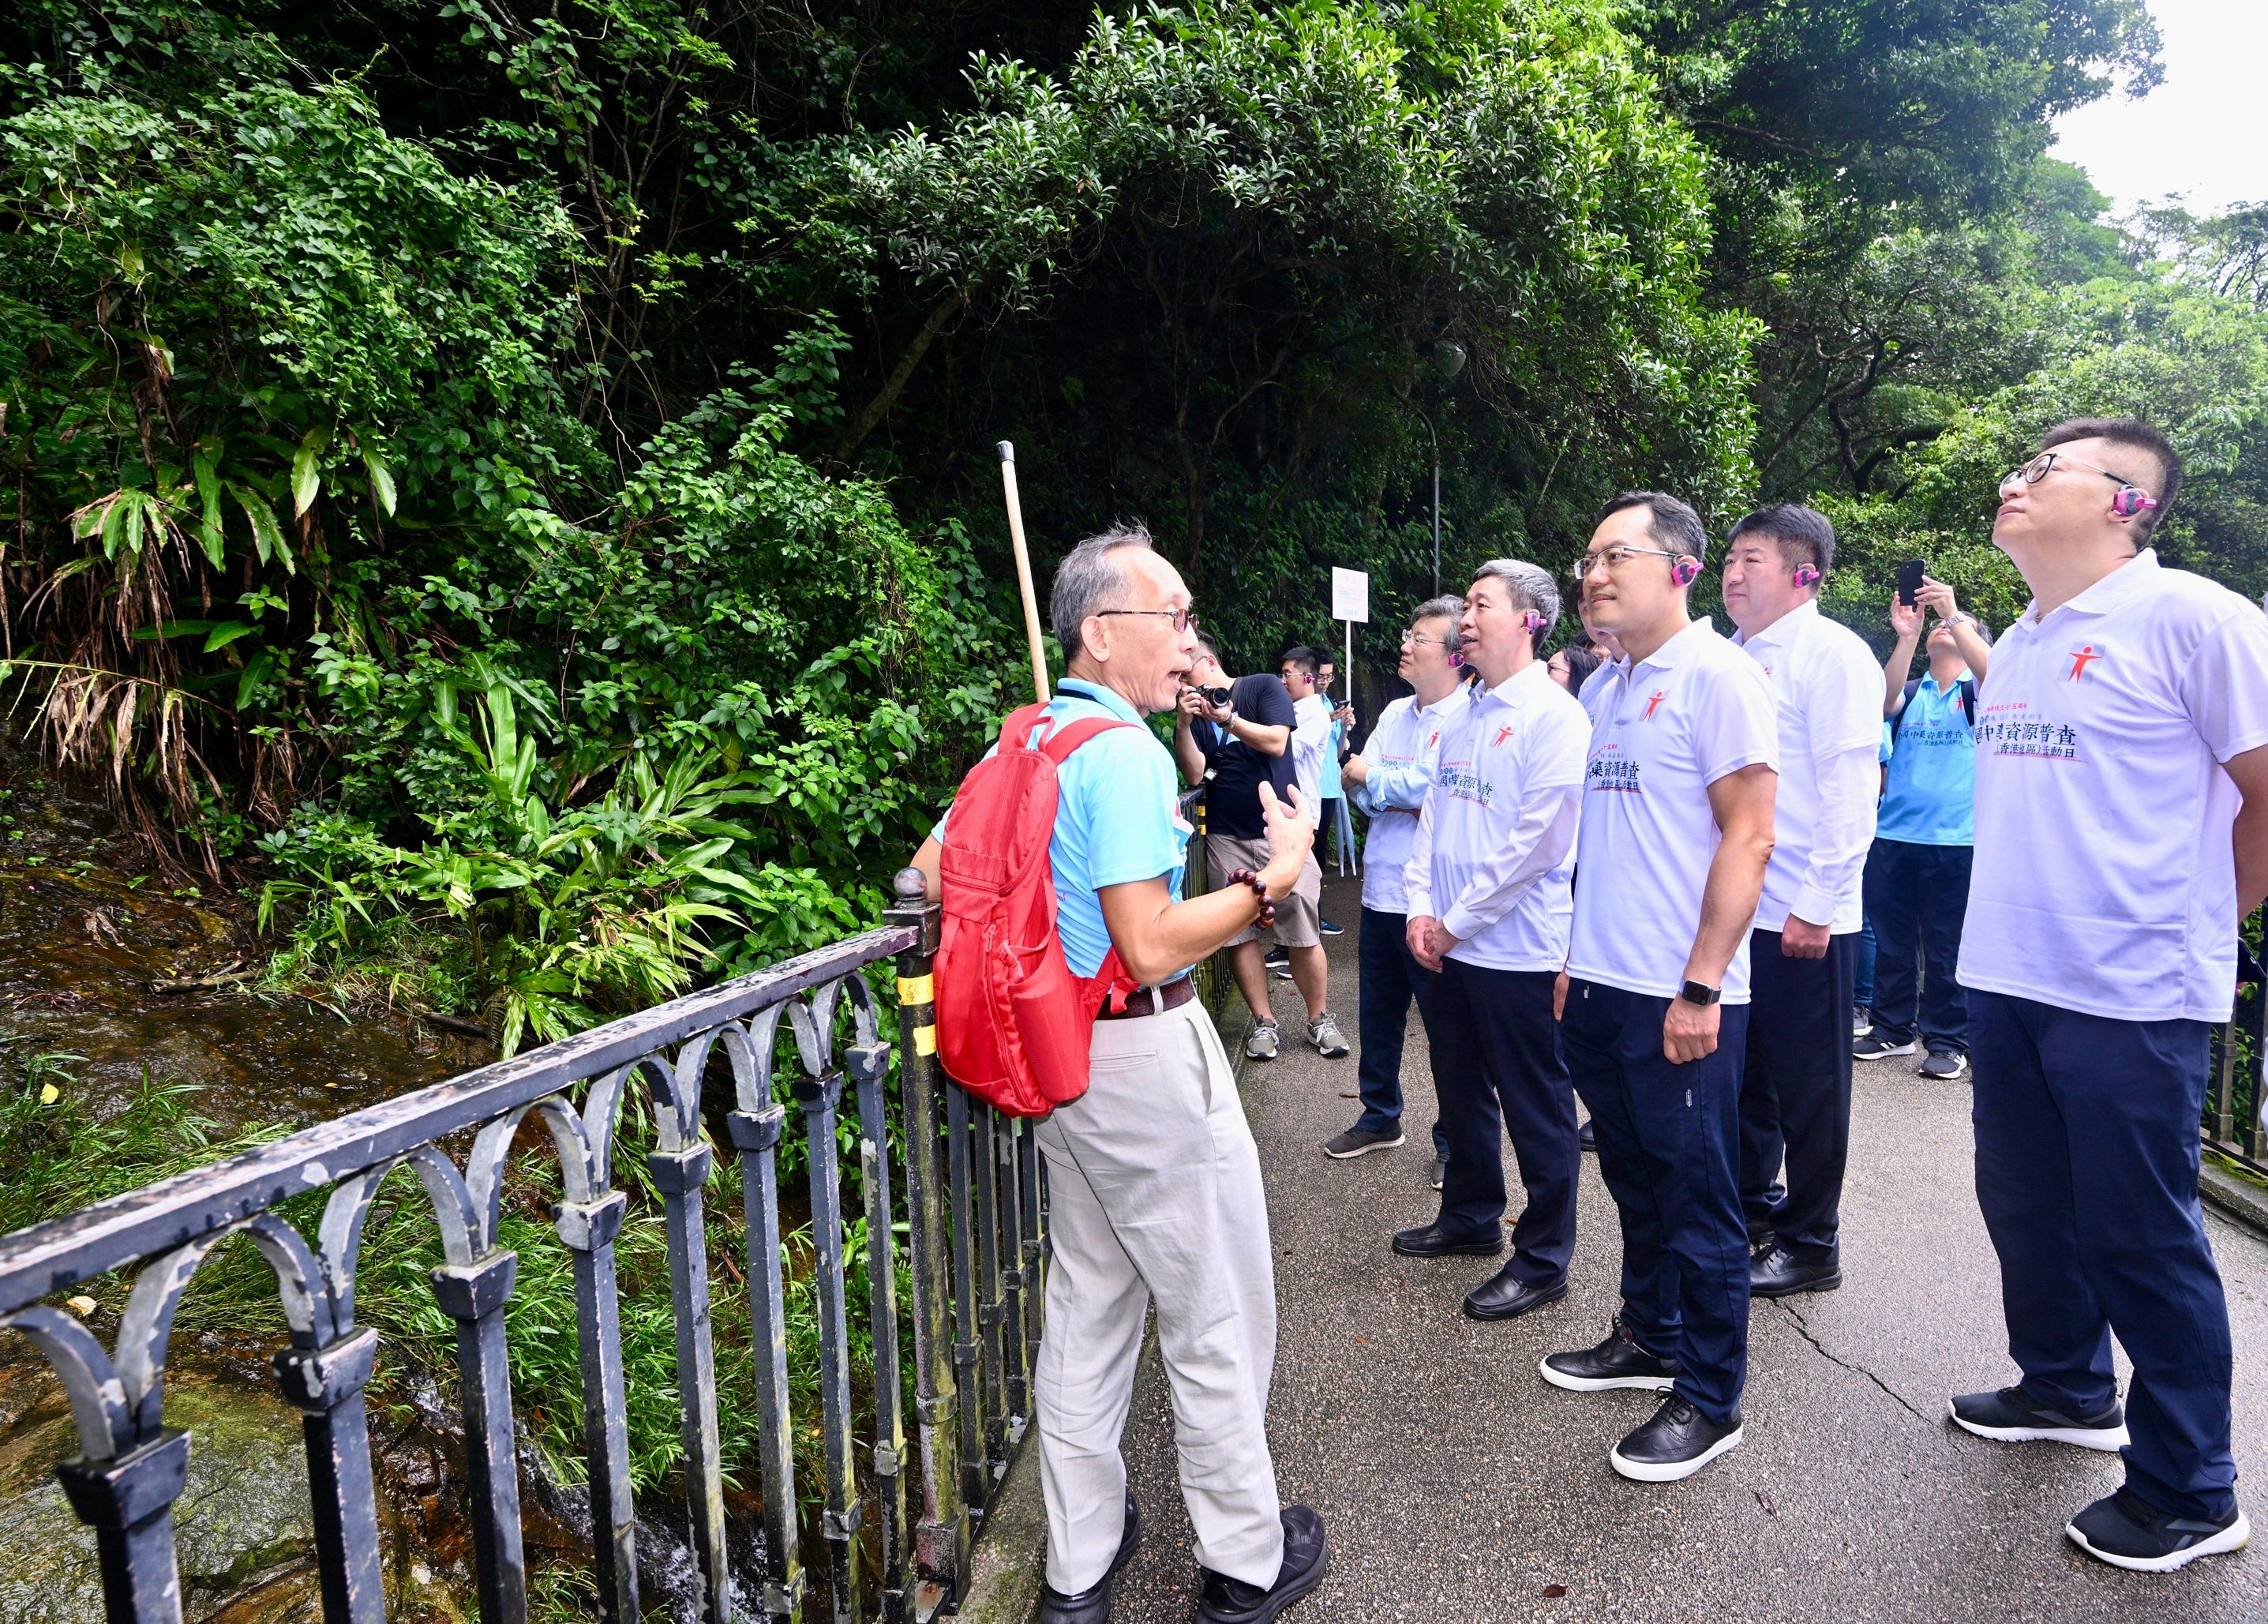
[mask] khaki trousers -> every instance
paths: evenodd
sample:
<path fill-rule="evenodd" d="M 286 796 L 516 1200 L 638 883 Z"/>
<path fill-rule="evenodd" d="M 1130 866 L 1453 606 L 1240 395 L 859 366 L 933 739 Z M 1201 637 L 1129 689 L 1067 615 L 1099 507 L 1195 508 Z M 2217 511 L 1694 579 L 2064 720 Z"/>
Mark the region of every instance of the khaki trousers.
<path fill-rule="evenodd" d="M 1250 1583 L 1273 1585 L 1283 1561 L 1280 1507 L 1264 1424 L 1277 1333 L 1271 1252 L 1257 1152 L 1235 1089 L 1233 1069 L 1199 999 L 1154 1015 L 1095 1023 L 1088 1093 L 1052 1114 L 1036 1131 L 1049 1181 L 1050 1259 L 1044 1332 L 1036 1366 L 1036 1415 L 1049 1536 L 1047 1582 L 1065 1594 L 1092 1588 L 1107 1572 L 1123 1538 L 1126 1468 L 1120 1452 L 1148 1307 L 1155 1301 L 1160 1350 L 1172 1393 L 1182 1487 L 1202 1565 Z"/>

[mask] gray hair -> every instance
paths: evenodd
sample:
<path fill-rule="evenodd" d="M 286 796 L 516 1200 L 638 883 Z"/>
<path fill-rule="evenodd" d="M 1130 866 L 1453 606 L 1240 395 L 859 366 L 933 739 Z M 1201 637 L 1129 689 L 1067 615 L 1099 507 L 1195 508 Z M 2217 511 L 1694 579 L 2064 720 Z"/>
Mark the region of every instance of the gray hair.
<path fill-rule="evenodd" d="M 1559 619 L 1562 607 L 1559 589 L 1550 572 L 1537 565 L 1521 560 L 1501 558 L 1484 562 L 1475 572 L 1475 580 L 1492 577 L 1503 580 L 1514 594 L 1543 618 L 1545 624 L 1534 633 L 1534 646 L 1539 653 Z"/>
<path fill-rule="evenodd" d="M 1124 570 L 1109 555 L 1123 548 L 1154 549 L 1153 539 L 1142 525 L 1116 524 L 1077 543 L 1059 562 L 1053 579 L 1049 600 L 1049 622 L 1066 659 L 1079 651 L 1082 623 L 1122 594 L 1126 585 Z"/>
<path fill-rule="evenodd" d="M 1425 601 L 1412 612 L 1410 624 L 1413 626 L 1428 618 L 1446 617 L 1449 624 L 1443 642 L 1444 655 L 1454 655 L 1462 650 L 1462 617 L 1465 606 L 1464 598 L 1455 594 L 1443 594 Z"/>

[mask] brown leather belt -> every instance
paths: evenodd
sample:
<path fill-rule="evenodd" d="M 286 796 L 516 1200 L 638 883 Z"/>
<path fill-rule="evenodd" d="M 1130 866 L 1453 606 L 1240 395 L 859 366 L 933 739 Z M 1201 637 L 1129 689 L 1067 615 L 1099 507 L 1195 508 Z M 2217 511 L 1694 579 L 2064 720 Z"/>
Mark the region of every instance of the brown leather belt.
<path fill-rule="evenodd" d="M 1097 1020 L 1112 1020 L 1147 1016 L 1179 1007 L 1195 997 L 1193 977 L 1184 974 L 1159 987 L 1140 986 L 1126 996 L 1123 1008 L 1114 1011 L 1106 1005 L 1096 1015 Z"/>

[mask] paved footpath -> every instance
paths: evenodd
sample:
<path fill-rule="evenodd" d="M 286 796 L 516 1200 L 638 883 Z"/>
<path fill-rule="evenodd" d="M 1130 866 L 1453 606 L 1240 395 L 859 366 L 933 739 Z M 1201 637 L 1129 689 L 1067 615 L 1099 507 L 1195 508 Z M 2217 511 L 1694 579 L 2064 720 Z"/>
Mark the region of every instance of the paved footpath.
<path fill-rule="evenodd" d="M 1477 1325 L 1457 1312 L 1460 1295 L 1498 1266 L 1487 1259 L 1419 1261 L 1389 1254 L 1390 1230 L 1433 1215 L 1423 1133 L 1434 1102 L 1416 1021 L 1404 1068 L 1410 1143 L 1344 1164 L 1326 1160 L 1319 1145 L 1353 1118 L 1354 1059 L 1325 1062 L 1304 1046 L 1244 1071 L 1243 1088 L 1267 1179 L 1282 1312 L 1270 1425 L 1284 1493 L 1319 1508 L 1332 1539 L 1331 1576 L 1286 1624 L 1556 1620 L 2268 1620 L 2268 1532 L 2237 1556 L 2205 1559 L 2173 1577 L 2119 1574 L 2073 1553 L 2060 1532 L 2067 1516 L 2120 1481 L 2117 1458 L 2051 1445 L 2005 1447 L 1958 1432 L 1942 1419 L 1948 1393 L 2013 1380 L 2000 1328 L 1997 1273 L 1972 1190 L 1968 1084 L 1926 1084 L 1894 1060 L 1860 1066 L 1845 1210 L 1845 1288 L 1755 1308 L 1744 1446 L 1683 1485 L 1636 1486 L 1610 1472 L 1607 1449 L 1651 1409 L 1648 1394 L 1567 1395 L 1542 1383 L 1535 1368 L 1543 1354 L 1597 1340 L 1613 1310 L 1619 1247 L 1615 1210 L 1587 1156 L 1572 1293 L 1559 1303 L 1510 1325 Z M 1190 1530 L 1175 1487 L 1168 1399 L 1153 1356 L 1146 1362 L 1125 1444 L 1147 1538 L 1119 1584 L 1119 1624 L 1186 1624 L 1195 1598 Z M 2236 1451 L 2250 1514 L 2268 1531 L 2268 1244 L 2210 1218 L 2236 1332 Z M 1331 1000 L 1353 1037 L 1358 905 L 1352 884 L 1333 883 L 1325 907 L 1349 932 L 1331 943 Z M 1297 993 L 1275 983 L 1287 1040 L 1300 1030 Z M 1240 1054 L 1246 1015 L 1233 996 L 1223 1034 Z"/>

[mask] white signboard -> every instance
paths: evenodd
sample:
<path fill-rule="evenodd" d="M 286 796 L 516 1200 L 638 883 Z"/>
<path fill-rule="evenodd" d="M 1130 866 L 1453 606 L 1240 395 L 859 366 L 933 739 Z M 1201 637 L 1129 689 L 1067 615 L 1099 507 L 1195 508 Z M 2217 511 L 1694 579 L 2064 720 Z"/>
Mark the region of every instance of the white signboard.
<path fill-rule="evenodd" d="M 1347 622 L 1366 624 L 1368 619 L 1368 578 L 1366 572 L 1335 567 L 1332 571 L 1332 617 Z"/>

